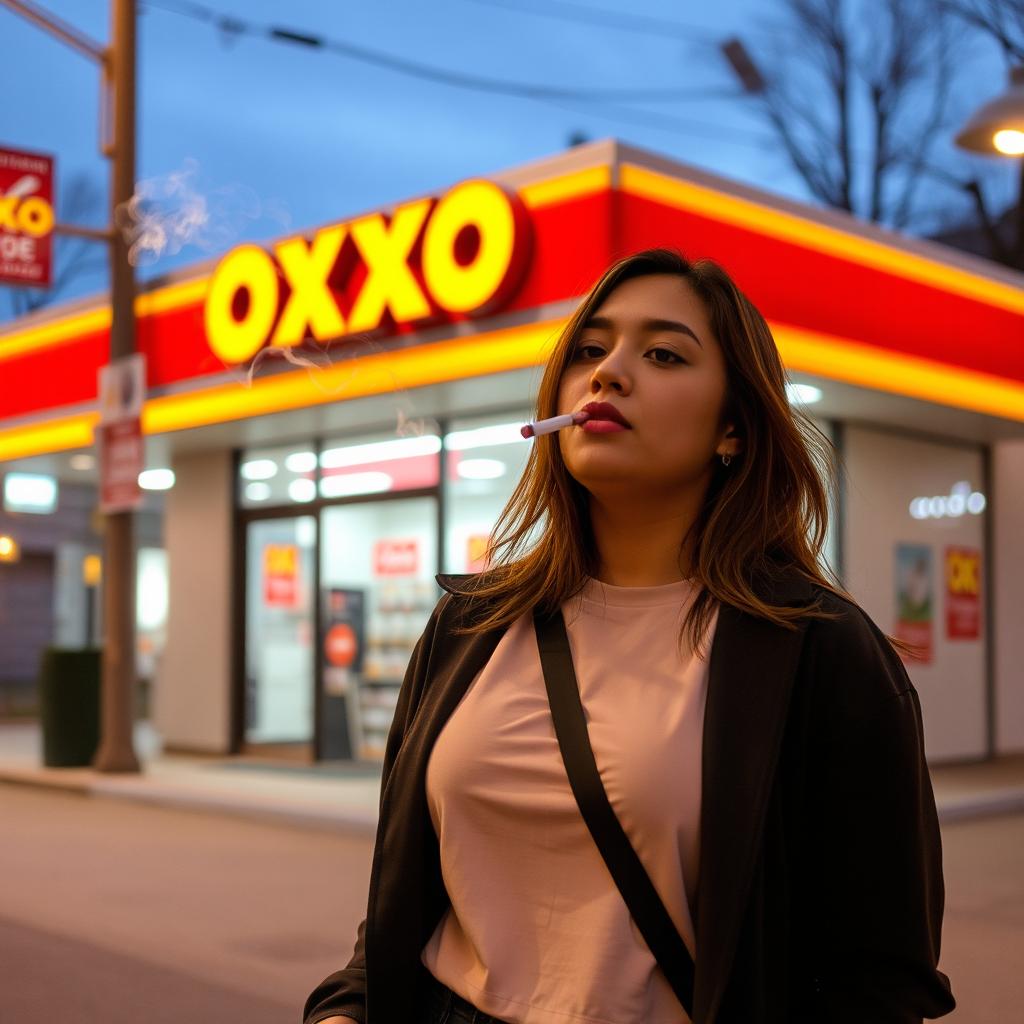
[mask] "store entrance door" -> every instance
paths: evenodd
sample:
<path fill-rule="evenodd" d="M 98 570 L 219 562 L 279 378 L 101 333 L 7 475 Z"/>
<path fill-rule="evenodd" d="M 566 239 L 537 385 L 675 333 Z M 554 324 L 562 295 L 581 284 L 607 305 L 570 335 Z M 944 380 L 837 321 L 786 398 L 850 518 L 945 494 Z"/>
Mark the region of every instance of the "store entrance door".
<path fill-rule="evenodd" d="M 325 508 L 321 515 L 321 616 L 322 655 L 319 754 L 325 760 L 346 759 L 381 760 L 401 683 L 414 646 L 436 602 L 438 589 L 434 580 L 437 564 L 437 501 L 433 495 L 365 501 Z"/>
<path fill-rule="evenodd" d="M 249 521 L 247 528 L 247 574 L 245 660 L 245 744 L 300 744 L 307 757 L 313 737 L 313 711 L 310 682 L 313 676 L 316 516 L 304 515 Z"/>

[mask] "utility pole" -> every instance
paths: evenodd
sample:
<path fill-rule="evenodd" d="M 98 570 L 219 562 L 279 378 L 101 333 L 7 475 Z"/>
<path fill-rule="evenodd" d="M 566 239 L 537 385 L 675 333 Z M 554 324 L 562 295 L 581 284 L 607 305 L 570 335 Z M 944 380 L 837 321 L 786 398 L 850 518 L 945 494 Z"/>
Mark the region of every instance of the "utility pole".
<path fill-rule="evenodd" d="M 107 772 L 137 772 L 141 769 L 133 748 L 134 697 L 136 668 L 134 515 L 131 510 L 106 513 L 104 531 L 104 645 L 102 659 L 101 740 L 93 765 L 97 770 Z M 136 351 L 135 296 L 135 275 L 124 233 L 118 229 L 117 210 L 132 199 L 135 185 L 136 73 L 136 0 L 112 0 L 112 42 L 106 71 L 113 89 L 113 136 L 112 140 L 110 268 L 112 315 L 109 361 L 113 364 Z"/>
<path fill-rule="evenodd" d="M 111 162 L 109 227 L 104 231 L 59 224 L 56 231 L 109 243 L 112 319 L 109 360 L 112 364 L 133 354 L 136 348 L 135 313 L 135 276 L 124 234 L 118 229 L 117 210 L 132 199 L 135 186 L 136 82 L 136 0 L 111 0 L 111 45 L 105 48 L 30 0 L 0 0 L 0 4 L 99 64 L 103 75 L 100 96 L 101 151 Z M 101 692 L 101 742 L 92 766 L 103 772 L 140 772 L 133 744 L 135 669 L 135 584 L 134 517 L 132 511 L 108 512 L 104 518 L 102 687 Z"/>

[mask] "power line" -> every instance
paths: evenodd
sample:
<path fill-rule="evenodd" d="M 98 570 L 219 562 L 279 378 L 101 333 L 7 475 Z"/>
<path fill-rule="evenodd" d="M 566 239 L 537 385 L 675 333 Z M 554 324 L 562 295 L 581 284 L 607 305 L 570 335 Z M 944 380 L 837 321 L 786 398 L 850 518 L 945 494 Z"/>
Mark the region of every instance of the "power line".
<path fill-rule="evenodd" d="M 227 36 L 256 36 L 279 42 L 332 52 L 351 59 L 420 79 L 474 91 L 539 100 L 559 100 L 636 102 L 696 99 L 737 99 L 743 95 L 738 89 L 716 91 L 688 88 L 611 89 L 568 88 L 496 79 L 446 70 L 328 37 L 277 26 L 261 25 L 221 13 L 193 0 L 143 0 L 144 6 L 195 19 L 216 28 Z"/>
<path fill-rule="evenodd" d="M 514 12 L 577 22 L 662 37 L 666 36 L 703 43 L 717 43 L 721 37 L 705 26 L 690 26 L 674 20 L 638 14 L 625 14 L 605 9 L 592 7 L 563 0 L 545 0 L 542 4 L 531 2 L 524 3 L 520 0 L 468 0 L 479 5 L 504 8 Z"/>
<path fill-rule="evenodd" d="M 676 117 L 660 112 L 609 105 L 610 99 L 621 102 L 656 101 L 670 98 L 737 99 L 744 95 L 738 90 L 718 93 L 708 90 L 658 89 L 622 89 L 600 90 L 570 89 L 489 79 L 431 67 L 328 37 L 278 26 L 259 25 L 222 13 L 194 0 L 141 0 L 145 5 L 203 22 L 231 39 L 247 36 L 320 50 L 410 76 L 457 88 L 529 99 L 575 113 L 656 129 L 677 134 L 681 133 L 761 150 L 776 141 L 769 136 L 747 130 L 738 133 L 720 125 Z"/>

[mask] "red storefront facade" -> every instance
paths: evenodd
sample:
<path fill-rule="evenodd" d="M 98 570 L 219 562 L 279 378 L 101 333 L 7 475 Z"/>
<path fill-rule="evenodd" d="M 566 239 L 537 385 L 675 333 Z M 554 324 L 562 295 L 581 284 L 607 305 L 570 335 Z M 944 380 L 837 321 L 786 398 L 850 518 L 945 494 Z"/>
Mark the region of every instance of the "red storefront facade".
<path fill-rule="evenodd" d="M 961 254 L 750 190 L 614 143 L 598 143 L 525 167 L 326 225 L 311 234 L 237 249 L 140 295 L 138 346 L 146 356 L 147 398 L 141 414 L 149 467 L 174 470 L 175 485 L 155 504 L 169 585 L 164 625 L 150 637 L 154 724 L 169 747 L 215 751 L 263 750 L 326 758 L 378 757 L 404 656 L 433 601 L 433 572 L 471 570 L 522 464 L 526 446 L 511 440 L 511 428 L 526 416 L 546 351 L 579 297 L 614 258 L 652 245 L 720 260 L 767 316 L 792 379 L 823 393 L 807 411 L 833 434 L 848 464 L 829 550 L 846 583 L 882 627 L 926 637 L 932 659 L 908 667 L 921 693 L 934 760 L 961 760 L 1024 747 L 1024 656 L 1009 619 L 1014 600 L 1024 601 L 1024 548 L 1011 529 L 1017 501 L 1024 493 L 1024 294 L 1022 278 Z M 96 419 L 96 375 L 108 348 L 109 308 L 81 302 L 15 325 L 0 338 L 0 472 L 37 471 L 67 479 L 71 458 L 91 450 Z"/>

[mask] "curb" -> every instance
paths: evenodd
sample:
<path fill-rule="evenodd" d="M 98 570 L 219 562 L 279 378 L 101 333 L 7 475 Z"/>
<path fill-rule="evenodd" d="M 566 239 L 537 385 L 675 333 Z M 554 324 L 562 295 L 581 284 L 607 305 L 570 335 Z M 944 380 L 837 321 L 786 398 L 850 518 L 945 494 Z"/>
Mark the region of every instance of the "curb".
<path fill-rule="evenodd" d="M 215 789 L 204 790 L 186 786 L 180 787 L 143 777 L 100 776 L 90 768 L 51 769 L 0 765 L 0 784 L 28 786 L 51 791 L 111 799 L 300 827 L 375 836 L 379 808 L 318 802 L 305 800 L 301 796 L 285 801 L 268 800 L 265 796 L 220 792 Z M 980 791 L 976 794 L 936 797 L 939 823 L 943 824 L 1024 812 L 1024 785 Z"/>

